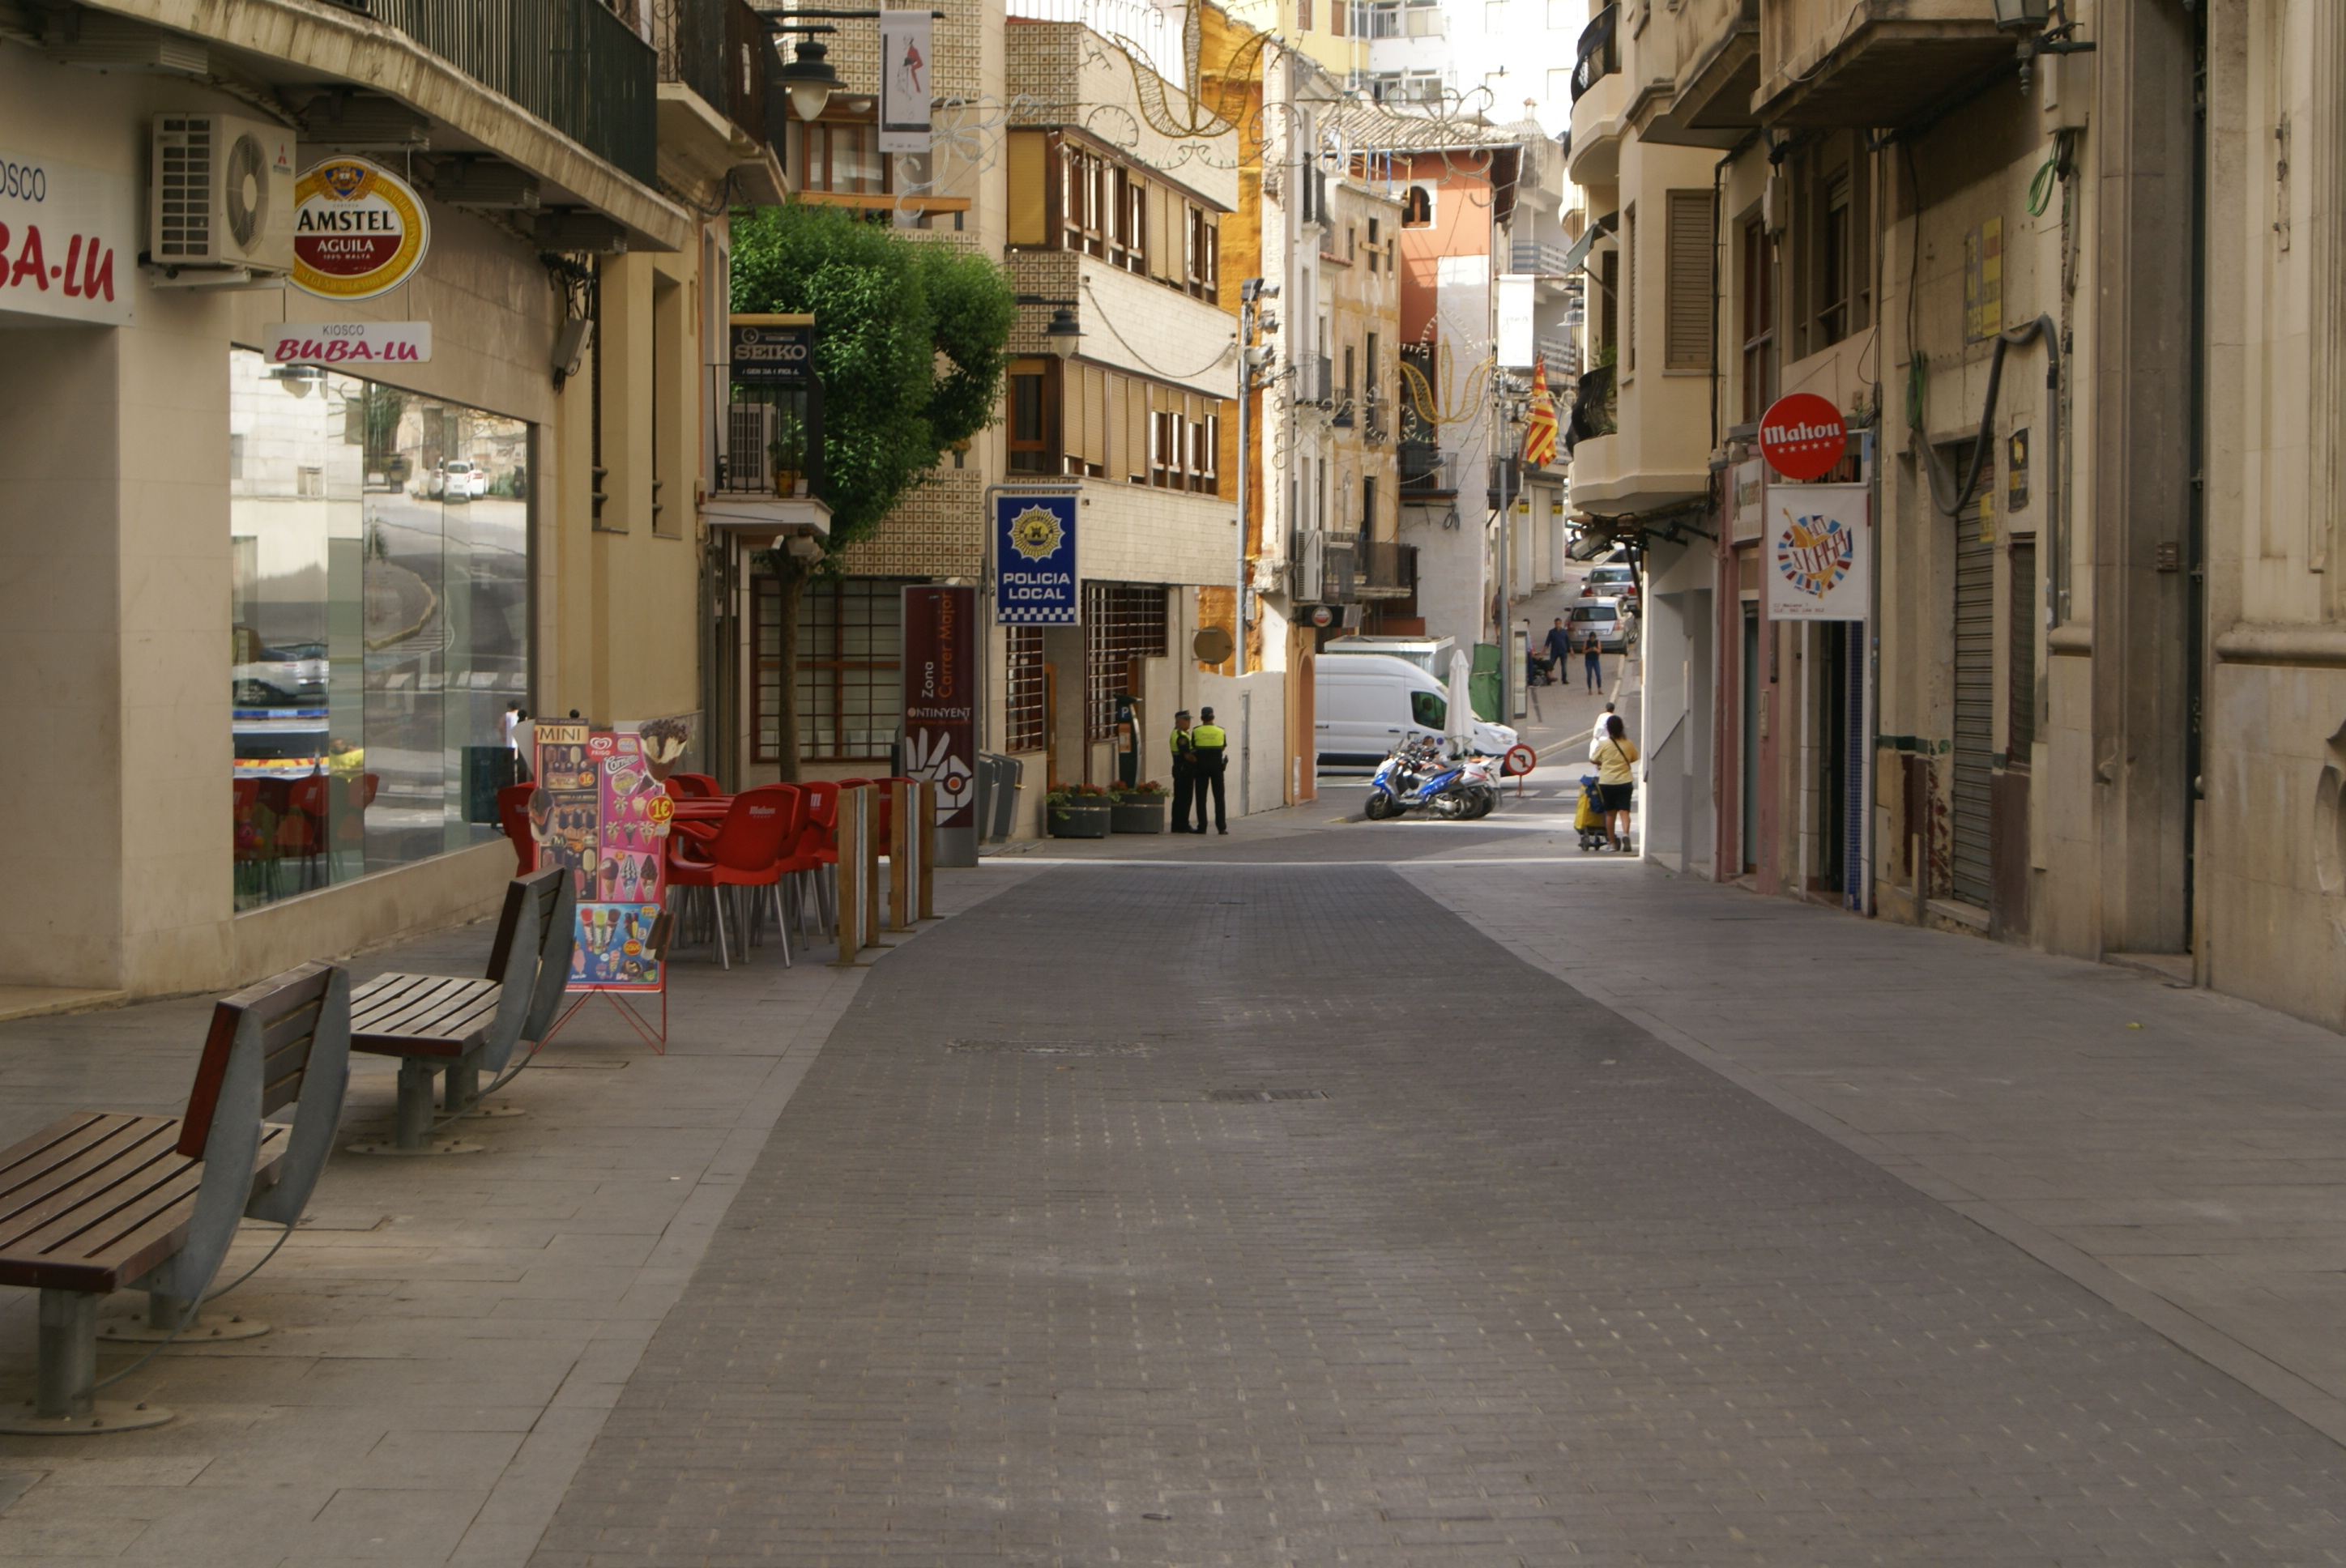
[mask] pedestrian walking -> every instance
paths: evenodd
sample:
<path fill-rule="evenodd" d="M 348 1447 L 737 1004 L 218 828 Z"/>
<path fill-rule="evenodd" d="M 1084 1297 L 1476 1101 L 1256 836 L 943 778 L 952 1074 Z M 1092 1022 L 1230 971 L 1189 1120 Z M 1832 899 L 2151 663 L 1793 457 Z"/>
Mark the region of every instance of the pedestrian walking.
<path fill-rule="evenodd" d="M 1635 767 L 1640 757 L 1637 748 L 1627 739 L 1625 727 L 1617 713 L 1606 719 L 1606 739 L 1598 746 L 1595 759 L 1598 766 L 1598 790 L 1612 848 L 1627 852 L 1630 850 L 1630 818 L 1634 801 Z"/>
<path fill-rule="evenodd" d="M 1586 691 L 1593 693 L 1601 692 L 1604 688 L 1601 657 L 1601 640 L 1593 629 L 1583 635 L 1582 649 Z"/>
<path fill-rule="evenodd" d="M 1600 748 L 1608 741 L 1610 733 L 1609 727 L 1612 717 L 1616 711 L 1616 704 L 1608 700 L 1604 706 L 1604 709 L 1593 726 L 1588 750 L 1589 760 L 1596 761 Z"/>
<path fill-rule="evenodd" d="M 1562 672 L 1567 666 L 1572 648 L 1572 639 L 1564 619 L 1558 616 L 1544 640 L 1547 665 L 1551 677 L 1557 681 L 1565 678 Z"/>
<path fill-rule="evenodd" d="M 1196 797 L 1196 833 L 1206 832 L 1207 796 L 1210 788 L 1216 831 L 1227 835 L 1224 779 L 1228 741 L 1227 732 L 1214 722 L 1214 708 L 1203 706 L 1199 713 L 1199 721 L 1191 731 L 1191 741 L 1197 767 Z"/>
<path fill-rule="evenodd" d="M 1191 832 L 1191 807 L 1198 783 L 1192 730 L 1192 715 L 1186 709 L 1175 713 L 1169 742 L 1174 789 L 1174 799 L 1171 832 L 1178 833 Z"/>

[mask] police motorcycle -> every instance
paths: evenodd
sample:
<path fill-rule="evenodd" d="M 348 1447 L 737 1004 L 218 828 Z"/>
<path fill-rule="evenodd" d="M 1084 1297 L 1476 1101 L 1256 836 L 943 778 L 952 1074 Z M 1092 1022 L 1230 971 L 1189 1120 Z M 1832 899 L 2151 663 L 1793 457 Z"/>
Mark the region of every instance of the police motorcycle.
<path fill-rule="evenodd" d="M 1423 809 L 1429 816 L 1452 820 L 1471 820 L 1488 814 L 1499 802 L 1496 759 L 1478 755 L 1453 757 L 1444 739 L 1423 738 L 1405 740 L 1383 759 L 1371 781 L 1363 814 L 1372 820 L 1397 818 L 1413 809 Z"/>

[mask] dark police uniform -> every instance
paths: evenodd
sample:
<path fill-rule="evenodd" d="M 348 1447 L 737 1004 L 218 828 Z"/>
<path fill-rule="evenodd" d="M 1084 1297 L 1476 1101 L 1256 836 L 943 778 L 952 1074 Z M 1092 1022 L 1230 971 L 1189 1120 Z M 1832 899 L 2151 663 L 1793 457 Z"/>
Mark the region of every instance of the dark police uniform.
<path fill-rule="evenodd" d="M 1196 785 L 1197 832 L 1206 831 L 1207 792 L 1210 787 L 1215 827 L 1219 832 L 1227 833 L 1224 777 L 1228 739 L 1226 730 L 1210 720 L 1198 724 L 1189 733 L 1198 773 Z"/>
<path fill-rule="evenodd" d="M 1178 722 L 1169 738 L 1174 788 L 1174 801 L 1171 831 L 1190 832 L 1191 803 L 1197 789 L 1196 760 L 1189 729 L 1181 728 Z"/>

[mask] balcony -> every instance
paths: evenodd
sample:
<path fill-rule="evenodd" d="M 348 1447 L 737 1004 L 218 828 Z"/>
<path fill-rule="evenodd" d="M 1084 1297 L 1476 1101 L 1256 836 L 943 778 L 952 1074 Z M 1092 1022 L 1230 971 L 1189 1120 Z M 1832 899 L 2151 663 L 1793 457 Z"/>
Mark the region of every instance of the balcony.
<path fill-rule="evenodd" d="M 1432 442 L 1403 439 L 1398 445 L 1399 473 L 1399 493 L 1403 502 L 1446 499 L 1456 493 L 1457 453 L 1441 450 Z"/>
<path fill-rule="evenodd" d="M 1356 552 L 1357 535 L 1331 533 L 1325 535 L 1322 555 L 1321 602 L 1334 605 L 1356 603 L 1360 571 Z"/>
<path fill-rule="evenodd" d="M 1406 598 L 1415 594 L 1417 580 L 1417 547 L 1389 541 L 1362 541 L 1354 545 L 1358 568 L 1354 585 L 1355 596 L 1362 600 Z"/>
<path fill-rule="evenodd" d="M 1508 271 L 1516 275 L 1527 275 L 1544 278 L 1563 278 L 1570 270 L 1566 263 L 1569 248 L 1544 240 L 1518 239 L 1512 241 Z"/>
<path fill-rule="evenodd" d="M 777 535 L 790 533 L 828 534 L 830 509 L 818 496 L 823 484 L 821 400 L 812 387 L 745 385 L 732 381 L 729 365 L 709 368 L 704 427 L 709 448 L 707 469 L 711 478 L 702 512 L 709 526 L 736 531 L 761 548 Z"/>
<path fill-rule="evenodd" d="M 1392 399 L 1372 392 L 1365 395 L 1359 405 L 1361 417 L 1359 429 L 1362 441 L 1367 445 L 1382 445 L 1389 439 L 1392 426 Z"/>
<path fill-rule="evenodd" d="M 1617 26 L 1617 6 L 1609 6 L 1582 33 L 1574 76 L 1567 176 L 1574 184 L 1583 187 L 1612 185 L 1617 178 L 1620 144 L 1629 97 L 1627 79 L 1621 70 Z"/>
<path fill-rule="evenodd" d="M 599 0 L 368 0 L 367 14 L 396 29 L 476 82 L 502 95 L 648 188 L 657 184 L 657 60 L 653 47 Z"/>
<path fill-rule="evenodd" d="M 1991 0 L 1759 0 L 1756 117 L 1771 127 L 1895 127 L 1923 120 L 1994 73 L 2012 67 L 2014 37 L 1996 29 Z"/>
<path fill-rule="evenodd" d="M 1685 0 L 1676 16 L 1678 59 L 1688 63 L 1678 74 L 1678 88 L 1668 110 L 1669 117 L 1685 130 L 1740 132 L 1757 123 L 1751 102 L 1759 85 L 1759 0 Z"/>
<path fill-rule="evenodd" d="M 1336 402 L 1331 358 L 1326 355 L 1307 354 L 1299 357 L 1296 368 L 1295 400 L 1298 404 L 1332 410 Z"/>

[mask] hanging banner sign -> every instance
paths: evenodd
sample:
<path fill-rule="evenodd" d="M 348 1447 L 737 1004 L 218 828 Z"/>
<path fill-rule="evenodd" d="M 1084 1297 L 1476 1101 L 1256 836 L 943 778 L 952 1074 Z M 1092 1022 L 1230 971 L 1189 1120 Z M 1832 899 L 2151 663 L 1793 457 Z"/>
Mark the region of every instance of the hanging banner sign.
<path fill-rule="evenodd" d="M 133 321 L 131 283 L 138 248 L 135 188 L 132 179 L 49 159 L 0 149 L 0 312 L 119 326 Z"/>
<path fill-rule="evenodd" d="M 903 776 L 935 782 L 937 826 L 941 830 L 972 826 L 976 796 L 976 589 L 969 586 L 923 585 L 902 589 L 902 666 L 903 697 Z"/>
<path fill-rule="evenodd" d="M 1769 407 L 1760 422 L 1760 454 L 1776 473 L 1790 482 L 1801 483 L 1821 479 L 1841 462 L 1846 452 L 1846 428 L 1839 410 L 1829 401 L 1814 393 L 1796 392 L 1780 398 Z"/>
<path fill-rule="evenodd" d="M 378 321 L 374 322 L 283 323 L 267 329 L 263 351 L 271 363 L 327 365 L 357 364 L 372 366 L 423 363 L 432 360 L 432 327 L 429 321 Z"/>
<path fill-rule="evenodd" d="M 879 19 L 882 68 L 878 122 L 878 150 L 883 154 L 927 154 L 932 148 L 932 19 L 926 7 L 919 10 L 882 10 Z"/>
<path fill-rule="evenodd" d="M 372 298 L 406 282 L 419 268 L 429 248 L 429 225 L 423 204 L 415 190 L 393 172 L 364 159 L 342 156 L 318 164 L 297 183 L 292 283 L 304 291 L 321 298 L 348 300 Z"/>
<path fill-rule="evenodd" d="M 1767 614 L 1770 619 L 1863 621 L 1870 616 L 1873 546 L 1870 524 L 1870 487 L 1863 484 L 1807 485 L 1770 484 L 1766 493 L 1766 530 L 1760 545 L 1767 585 Z"/>
<path fill-rule="evenodd" d="M 996 619 L 1004 624 L 1074 626 L 1079 624 L 1076 557 L 1077 494 L 996 493 L 994 504 Z"/>
<path fill-rule="evenodd" d="M 811 315 L 735 315 L 729 321 L 729 356 L 731 380 L 738 384 L 800 386 L 811 384 L 813 378 L 812 351 L 814 330 Z"/>
<path fill-rule="evenodd" d="M 1742 544 L 1758 540 L 1762 530 L 1764 482 L 1764 463 L 1759 459 L 1750 459 L 1732 468 L 1732 543 Z"/>

